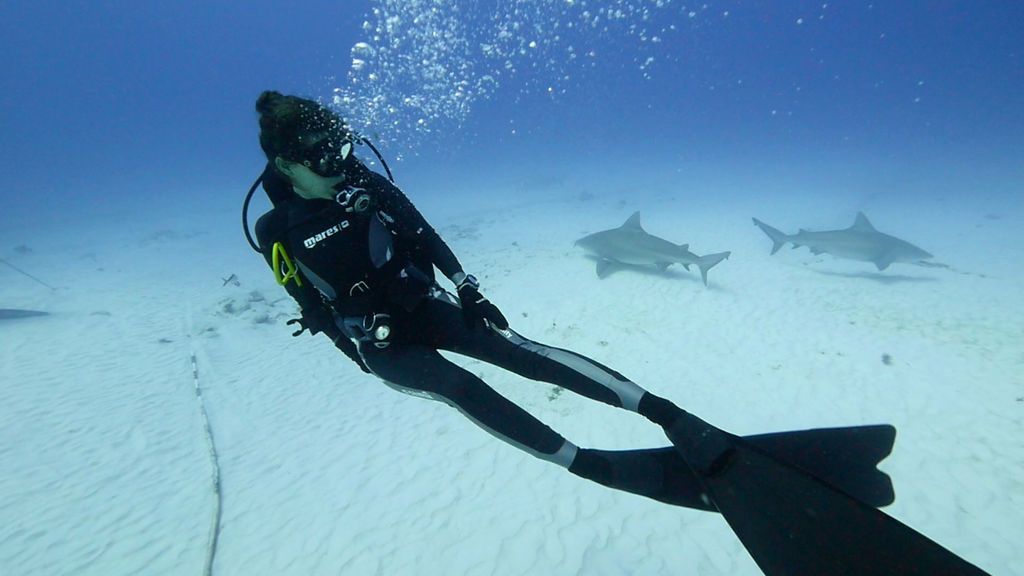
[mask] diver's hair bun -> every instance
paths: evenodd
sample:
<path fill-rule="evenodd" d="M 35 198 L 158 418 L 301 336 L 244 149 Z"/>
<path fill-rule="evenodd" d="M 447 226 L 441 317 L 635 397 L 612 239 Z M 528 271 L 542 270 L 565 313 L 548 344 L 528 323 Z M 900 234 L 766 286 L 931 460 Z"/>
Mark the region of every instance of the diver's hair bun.
<path fill-rule="evenodd" d="M 290 158 L 303 135 L 332 130 L 346 130 L 343 119 L 334 112 L 314 100 L 267 90 L 260 94 L 255 105 L 255 109 L 259 115 L 260 137 L 261 147 L 269 160 L 273 161 L 276 156 L 281 155 Z"/>
<path fill-rule="evenodd" d="M 268 90 L 261 93 L 256 102 L 256 111 L 261 115 L 269 115 L 281 104 L 284 99 L 284 95 L 276 91 Z"/>

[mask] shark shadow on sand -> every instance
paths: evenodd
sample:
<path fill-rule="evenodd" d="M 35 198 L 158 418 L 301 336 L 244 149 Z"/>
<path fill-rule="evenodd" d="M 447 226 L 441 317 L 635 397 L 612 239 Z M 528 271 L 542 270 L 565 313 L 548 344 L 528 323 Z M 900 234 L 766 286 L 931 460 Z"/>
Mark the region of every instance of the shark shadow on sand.
<path fill-rule="evenodd" d="M 669 268 L 664 269 L 650 266 L 620 263 L 611 264 L 592 254 L 586 254 L 585 258 L 594 261 L 596 266 L 603 269 L 599 274 L 602 279 L 612 275 L 617 272 L 624 271 L 651 277 L 696 282 L 701 282 L 696 277 L 680 270 Z"/>
<path fill-rule="evenodd" d="M 934 282 L 939 280 L 929 276 L 914 276 L 899 274 L 883 274 L 875 272 L 843 272 L 820 270 L 814 270 L 817 274 L 855 279 L 861 279 L 870 280 L 885 285 L 890 285 Z"/>
<path fill-rule="evenodd" d="M 49 312 L 19 309 L 0 309 L 0 321 L 5 320 L 9 320 L 27 318 L 31 317 L 48 316 Z"/>

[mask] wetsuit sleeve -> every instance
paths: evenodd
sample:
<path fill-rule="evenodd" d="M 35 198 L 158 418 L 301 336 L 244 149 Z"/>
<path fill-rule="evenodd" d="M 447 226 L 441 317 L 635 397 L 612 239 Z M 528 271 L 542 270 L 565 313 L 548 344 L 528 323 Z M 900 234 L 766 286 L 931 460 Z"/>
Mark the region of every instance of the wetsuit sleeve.
<path fill-rule="evenodd" d="M 335 323 L 330 309 L 318 292 L 312 286 L 310 282 L 303 277 L 303 285 L 301 286 L 294 282 L 287 283 L 284 287 L 288 293 L 299 305 L 303 321 L 313 334 L 317 331 L 324 333 L 333 342 L 335 346 L 356 363 L 365 372 L 369 372 L 361 358 L 354 343 L 342 333 Z M 274 217 L 272 212 L 260 218 L 256 225 L 257 240 L 267 264 L 273 269 L 272 249 L 274 242 L 272 233 Z"/>
<path fill-rule="evenodd" d="M 431 261 L 447 278 L 451 279 L 457 274 L 463 272 L 462 266 L 451 249 L 399 188 L 380 175 L 375 175 L 373 186 L 377 189 L 380 200 L 380 209 L 394 221 L 387 224 L 399 235 L 421 246 Z"/>

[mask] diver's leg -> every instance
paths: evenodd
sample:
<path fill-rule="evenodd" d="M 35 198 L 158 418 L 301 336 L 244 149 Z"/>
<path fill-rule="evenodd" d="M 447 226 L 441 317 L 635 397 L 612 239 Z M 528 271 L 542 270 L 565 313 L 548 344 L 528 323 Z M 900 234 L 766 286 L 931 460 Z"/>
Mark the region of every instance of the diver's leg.
<path fill-rule="evenodd" d="M 634 410 L 662 426 L 676 445 L 685 449 L 689 462 L 688 466 L 674 448 L 616 451 L 575 448 L 575 456 L 568 465 L 570 472 L 609 487 L 630 492 L 672 504 L 707 510 L 714 509 L 694 471 L 713 472 L 726 463 L 729 452 L 728 436 L 662 398 L 643 391 Z M 442 347 L 510 368 L 526 376 L 536 378 L 544 374 L 555 383 L 580 382 L 577 391 L 617 406 L 631 406 L 622 399 L 637 386 L 612 370 L 577 354 L 525 341 L 513 341 L 509 333 L 471 331 L 466 328 L 458 308 L 442 301 L 432 301 L 417 313 L 414 338 L 426 343 L 423 361 L 414 355 L 406 372 L 414 373 L 439 357 L 434 347 Z M 876 469 L 877 464 L 891 449 L 895 431 L 885 426 L 779 433 L 747 438 L 748 442 L 831 481 L 849 493 L 877 507 L 892 502 L 891 481 Z M 546 459 L 561 438 L 527 414 L 523 414 L 524 425 L 512 423 L 512 427 L 527 430 L 534 425 L 544 432 L 527 434 L 534 437 L 548 436 L 554 439 L 543 448 L 501 430 L 508 422 L 488 425 L 486 416 L 473 418 L 498 436 L 520 446 L 534 446 L 529 451 Z M 452 376 L 453 383 L 465 377 L 487 387 L 474 376 L 458 369 Z M 496 405 L 512 404 L 488 388 L 486 392 Z M 575 380 L 590 372 L 597 376 L 583 381 Z M 553 351 L 565 354 L 567 359 L 558 362 Z M 577 365 L 579 369 L 569 370 L 568 365 Z M 392 376 L 397 383 L 402 374 Z M 565 458 L 558 463 L 566 467 Z"/>
<path fill-rule="evenodd" d="M 569 468 L 577 452 L 577 447 L 524 410 L 496 392 L 475 375 L 451 362 L 430 347 L 395 343 L 383 349 L 376 348 L 371 344 L 360 344 L 359 353 L 367 367 L 390 387 L 405 393 L 444 402 L 454 407 L 475 423 L 496 437 L 539 458 L 550 461 Z"/>
<path fill-rule="evenodd" d="M 578 353 L 542 344 L 528 339 L 511 330 L 485 332 L 481 330 L 471 330 L 465 324 L 457 304 L 448 300 L 432 300 L 425 303 L 425 313 L 430 319 L 434 344 L 443 349 L 462 354 L 499 366 L 527 378 L 561 386 L 583 396 L 638 413 L 663 427 L 670 426 L 682 414 L 681 410 L 669 401 L 652 394 L 616 371 Z"/>
<path fill-rule="evenodd" d="M 475 375 L 448 361 L 434 349 L 420 345 L 393 344 L 384 349 L 378 349 L 369 344 L 362 344 L 360 354 L 366 366 L 389 386 L 403 392 L 444 402 L 456 408 L 471 420 L 496 437 L 532 455 L 567 468 L 573 474 L 615 489 L 627 491 L 671 504 L 711 510 L 700 498 L 700 493 L 694 479 L 685 476 L 685 465 L 671 449 L 615 452 L 578 448 L 524 410 L 493 390 Z"/>

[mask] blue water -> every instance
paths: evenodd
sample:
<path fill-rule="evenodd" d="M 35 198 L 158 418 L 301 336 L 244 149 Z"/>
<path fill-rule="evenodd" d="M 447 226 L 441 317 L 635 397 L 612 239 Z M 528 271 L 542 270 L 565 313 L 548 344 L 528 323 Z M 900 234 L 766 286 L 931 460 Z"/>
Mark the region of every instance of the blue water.
<path fill-rule="evenodd" d="M 395 167 L 414 190 L 421 165 L 427 171 L 438 155 L 466 171 L 484 157 L 491 169 L 544 170 L 544 158 L 570 163 L 585 157 L 649 158 L 744 172 L 754 163 L 798 168 L 861 162 L 917 173 L 969 171 L 993 185 L 1020 177 L 1024 121 L 1022 61 L 1024 6 L 1011 1 L 875 2 L 457 2 L 423 2 L 304 2 L 294 7 L 271 3 L 186 2 L 174 5 L 128 2 L 7 2 L 0 10 L 0 46 L 5 54 L 0 155 L 6 180 L 4 219 L 37 217 L 39 209 L 75 212 L 96 201 L 158 206 L 164 193 L 206 203 L 211 187 L 223 187 L 225 196 L 244 186 L 260 165 L 253 102 L 262 89 L 275 89 L 330 101 L 336 89 L 359 98 L 383 93 L 393 104 L 410 95 L 439 106 L 436 110 L 406 110 L 367 118 L 365 112 L 339 109 L 359 127 L 377 136 L 386 154 L 408 159 Z M 352 70 L 353 45 L 366 41 L 375 52 L 363 74 Z M 475 91 L 457 111 L 453 95 L 460 80 Z M 390 65 L 391 77 L 374 82 L 365 77 Z M 523 24 L 506 38 L 498 34 L 500 24 Z M 440 14 L 414 25 L 413 18 L 434 8 Z M 387 16 L 399 18 L 387 36 Z M 610 19 L 603 6 L 622 12 Z M 430 78 L 429 67 L 447 68 Z M 431 131 L 416 128 L 422 118 Z"/>
<path fill-rule="evenodd" d="M 733 1 L 556 0 L 468 2 L 456 0 L 253 2 L 20 1 L 0 4 L 0 129 L 0 257 L 50 279 L 58 273 L 33 267 L 31 248 L 72 222 L 98 230 L 163 228 L 165 218 L 213 213 L 231 228 L 238 245 L 216 247 L 252 261 L 236 220 L 242 196 L 266 163 L 257 143 L 256 97 L 266 89 L 311 97 L 331 106 L 378 144 L 403 189 L 426 212 L 455 213 L 542 200 L 549 194 L 620 203 L 607 228 L 669 191 L 681 210 L 735 202 L 758 210 L 743 216 L 743 226 L 769 250 L 747 217 L 757 214 L 792 232 L 799 226 L 833 228 L 852 222 L 856 210 L 870 207 L 887 232 L 931 239 L 942 249 L 964 242 L 981 248 L 951 257 L 926 244 L 958 277 L 1012 279 L 999 302 L 1009 302 L 1020 285 L 1020 260 L 1005 255 L 1024 243 L 1012 216 L 1021 213 L 1024 160 L 1024 2 L 991 0 Z M 1014 334 L 1014 328 L 991 328 L 1004 312 L 981 304 L 959 316 L 989 330 L 977 339 Z M 784 219 L 795 198 L 813 197 L 820 220 Z M 1021 389 L 1006 339 L 992 356 L 1007 360 L 1000 389 Z M 940 242 L 950 213 L 965 215 L 957 237 Z M 685 238 L 712 250 L 735 249 L 732 240 Z M 908 276 L 873 274 L 873 289 Z M 38 286 L 5 266 L 0 277 Z M 1006 555 L 977 561 L 1009 566 Z M 516 190 L 517 199 L 490 193 L 492 189 Z M 14 566 L 34 565 L 13 551 Z M 257 196 L 252 215 L 268 204 Z M 1019 492 L 1020 478 L 1003 479 Z M 972 226 L 990 235 L 971 238 Z M 13 287 L 4 296 L 21 302 Z M 944 284 L 920 282 L 925 291 Z M 8 546 L 21 550 L 17 533 Z M 971 432 L 984 437 L 984 422 Z"/>

